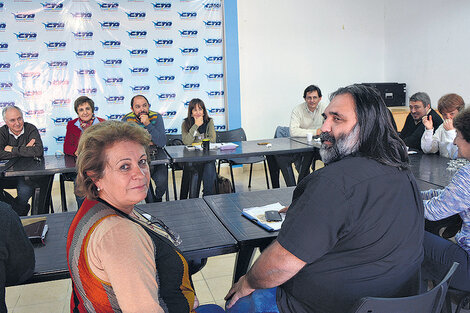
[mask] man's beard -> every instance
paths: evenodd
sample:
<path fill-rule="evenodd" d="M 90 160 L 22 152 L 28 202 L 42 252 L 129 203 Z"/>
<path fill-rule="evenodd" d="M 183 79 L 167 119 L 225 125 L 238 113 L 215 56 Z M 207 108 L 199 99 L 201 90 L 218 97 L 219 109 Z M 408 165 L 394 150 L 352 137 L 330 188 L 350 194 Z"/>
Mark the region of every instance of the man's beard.
<path fill-rule="evenodd" d="M 142 115 L 147 115 L 150 113 L 147 111 L 143 111 L 139 112 L 137 116 L 140 118 Z"/>
<path fill-rule="evenodd" d="M 359 147 L 359 127 L 357 123 L 352 130 L 348 134 L 344 133 L 336 138 L 327 132 L 322 132 L 320 137 L 322 144 L 320 150 L 320 155 L 323 162 L 327 164 L 340 160 L 346 156 L 358 151 Z M 327 141 L 332 142 L 330 147 L 322 142 Z"/>

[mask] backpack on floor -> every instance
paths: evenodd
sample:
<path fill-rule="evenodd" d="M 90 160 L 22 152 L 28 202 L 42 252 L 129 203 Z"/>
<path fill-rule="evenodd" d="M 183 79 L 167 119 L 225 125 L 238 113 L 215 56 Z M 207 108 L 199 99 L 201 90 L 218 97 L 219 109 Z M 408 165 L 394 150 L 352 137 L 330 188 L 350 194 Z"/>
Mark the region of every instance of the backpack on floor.
<path fill-rule="evenodd" d="M 232 184 L 230 180 L 220 175 L 217 175 L 217 194 L 219 194 L 232 193 L 233 191 Z"/>

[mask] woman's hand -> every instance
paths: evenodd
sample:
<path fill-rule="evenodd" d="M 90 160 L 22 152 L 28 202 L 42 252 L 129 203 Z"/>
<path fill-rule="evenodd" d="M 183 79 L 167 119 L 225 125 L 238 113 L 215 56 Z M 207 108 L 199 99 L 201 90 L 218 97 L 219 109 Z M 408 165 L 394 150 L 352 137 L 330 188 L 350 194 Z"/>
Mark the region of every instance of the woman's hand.
<path fill-rule="evenodd" d="M 426 129 L 429 130 L 433 129 L 433 124 L 432 117 L 430 114 L 429 116 L 425 116 L 422 118 L 422 122 Z"/>
<path fill-rule="evenodd" d="M 446 119 L 445 121 L 444 119 L 443 126 L 446 131 L 453 130 L 454 128 L 453 123 L 453 119 Z"/>
<path fill-rule="evenodd" d="M 203 116 L 202 116 L 195 118 L 195 124 L 199 127 L 203 124 L 204 120 L 203 121 Z"/>
<path fill-rule="evenodd" d="M 199 302 L 196 293 L 195 295 L 193 307 L 193 311 L 194 310 L 199 306 Z"/>
<path fill-rule="evenodd" d="M 289 207 L 290 206 L 287 206 L 283 208 L 278 211 L 280 213 L 286 213 Z"/>

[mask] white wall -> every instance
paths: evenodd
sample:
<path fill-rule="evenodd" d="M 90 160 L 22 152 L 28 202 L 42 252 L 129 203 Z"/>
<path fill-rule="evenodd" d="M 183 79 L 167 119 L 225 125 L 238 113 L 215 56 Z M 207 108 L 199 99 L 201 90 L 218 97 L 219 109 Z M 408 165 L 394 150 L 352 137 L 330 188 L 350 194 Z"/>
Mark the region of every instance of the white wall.
<path fill-rule="evenodd" d="M 242 124 L 249 139 L 272 138 L 277 125 L 288 126 L 292 108 L 303 101 L 303 90 L 310 84 L 317 84 L 323 92 L 323 101 L 328 102 L 328 95 L 339 87 L 358 82 L 384 82 L 384 0 L 315 0 L 238 0 L 238 16 L 240 59 L 241 114 Z"/>
<path fill-rule="evenodd" d="M 466 0 L 453 0 L 449 1 L 439 0 L 396 0 L 385 2 L 385 78 L 390 81 L 398 81 L 407 83 L 408 97 L 415 92 L 424 91 L 430 95 L 433 107 L 436 108 L 438 99 L 444 94 L 452 92 L 460 94 L 467 103 L 470 99 L 469 79 L 470 73 L 470 2 Z"/>

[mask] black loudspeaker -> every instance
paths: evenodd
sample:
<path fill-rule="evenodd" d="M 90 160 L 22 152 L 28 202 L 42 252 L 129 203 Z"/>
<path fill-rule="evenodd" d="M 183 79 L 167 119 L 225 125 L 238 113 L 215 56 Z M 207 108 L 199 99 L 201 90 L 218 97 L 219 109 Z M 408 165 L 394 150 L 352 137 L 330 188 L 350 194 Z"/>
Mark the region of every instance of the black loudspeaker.
<path fill-rule="evenodd" d="M 406 106 L 406 83 L 361 83 L 364 85 L 372 87 L 378 90 L 387 107 L 396 106 Z"/>

